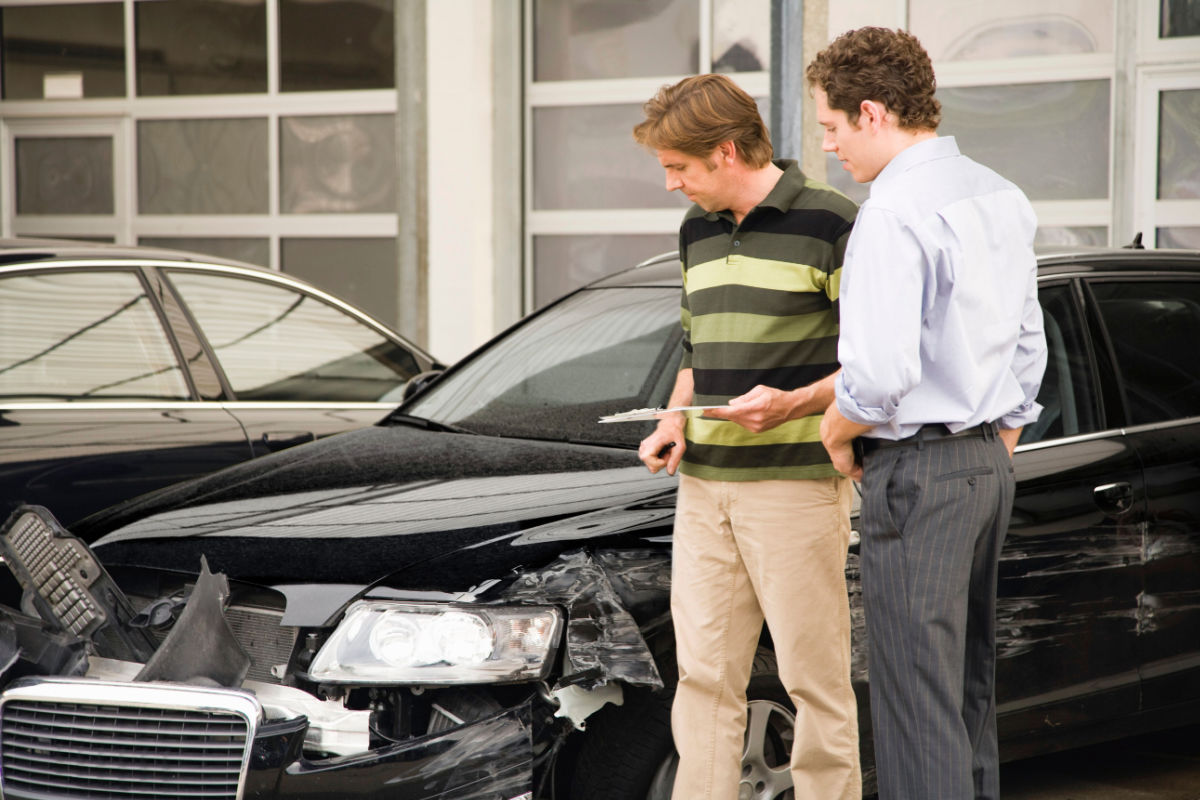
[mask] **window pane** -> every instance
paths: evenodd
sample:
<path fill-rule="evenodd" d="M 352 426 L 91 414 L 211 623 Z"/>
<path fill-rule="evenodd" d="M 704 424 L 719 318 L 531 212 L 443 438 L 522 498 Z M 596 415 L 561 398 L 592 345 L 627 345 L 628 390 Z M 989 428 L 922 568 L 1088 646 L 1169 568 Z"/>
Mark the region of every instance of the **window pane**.
<path fill-rule="evenodd" d="M 83 97 L 117 97 L 125 95 L 124 26 L 121 3 L 100 3 L 42 6 L 16 6 L 0 9 L 3 31 L 4 99 L 41 99 L 44 95 L 44 79 L 47 74 L 82 74 Z"/>
<path fill-rule="evenodd" d="M 1108 242 L 1108 228 L 1104 226 L 1042 226 L 1037 229 L 1034 242 L 1035 246 L 1063 246 L 1067 247 L 1082 246 L 1106 246 Z"/>
<path fill-rule="evenodd" d="M 187 251 L 240 261 L 264 267 L 270 266 L 269 251 L 269 240 L 261 238 L 209 237 L 139 237 L 139 245 Z"/>
<path fill-rule="evenodd" d="M 15 154 L 17 189 L 17 213 L 24 215 L 56 214 L 107 215 L 114 213 L 113 145 L 112 137 L 78 137 L 46 138 L 20 137 L 15 140 Z"/>
<path fill-rule="evenodd" d="M 1196 0 L 1161 0 L 1160 38 L 1165 38 L 1194 36 L 1200 36 L 1200 2 Z"/>
<path fill-rule="evenodd" d="M 1108 80 L 940 89 L 937 94 L 943 105 L 942 135 L 955 135 L 964 154 L 988 166 L 1019 186 L 1031 200 L 1095 199 L 1108 197 L 1110 146 L 1110 93 Z"/>
<path fill-rule="evenodd" d="M 1200 415 L 1200 283 L 1143 280 L 1136 283 L 1094 282 L 1092 288 L 1111 339 L 1119 368 L 1123 375 L 1132 424 L 1149 423 Z"/>
<path fill-rule="evenodd" d="M 577 288 L 598 279 L 633 266 L 656 255 L 678 249 L 678 238 L 677 234 L 610 235 L 538 236 L 534 238 L 535 305 L 540 307 Z"/>
<path fill-rule="evenodd" d="M 137 48 L 136 53 L 137 92 L 143 96 L 243 93 L 261 93 L 267 90 L 266 19 L 265 0 L 140 0 L 135 4 Z"/>
<path fill-rule="evenodd" d="M 283 118 L 280 122 L 281 198 L 280 208 L 283 213 L 396 212 L 396 176 L 394 115 L 370 115 Z"/>
<path fill-rule="evenodd" d="M 1008 0 L 1002 4 L 987 0 L 909 0 L 909 28 L 920 40 L 934 61 L 1007 58 L 1049 55 L 1114 52 L 1113 3 L 1090 0 L 1058 0 L 1050 10 L 1045 0 Z"/>
<path fill-rule="evenodd" d="M 549 81 L 637 77 L 692 74 L 698 70 L 699 48 L 699 4 L 694 0 L 536 0 L 534 7 L 534 68 L 536 81 Z"/>
<path fill-rule="evenodd" d="M 398 274 L 396 241 L 392 238 L 296 238 L 281 240 L 282 271 L 308 281 L 367 312 L 386 324 L 396 328 L 398 321 Z"/>
<path fill-rule="evenodd" d="M 267 120 L 263 119 L 217 119 L 144 121 L 138 123 L 138 175 L 139 209 L 142 214 L 231 214 L 268 212 Z"/>
<path fill-rule="evenodd" d="M 305 91 L 392 88 L 395 84 L 394 29 L 395 14 L 392 0 L 279 0 L 280 54 L 280 86 L 282 91 Z"/>
<path fill-rule="evenodd" d="M 1165 248 L 1194 249 L 1200 250 L 1200 227 L 1179 226 L 1181 227 L 1157 228 L 1157 242 L 1156 247 Z"/>
<path fill-rule="evenodd" d="M 667 193 L 663 171 L 653 153 L 637 145 L 632 138 L 632 128 L 644 118 L 639 104 L 536 108 L 533 115 L 534 209 L 566 209 L 688 207 L 688 199 L 678 191 Z"/>
<path fill-rule="evenodd" d="M 208 338 L 239 400 L 282 401 L 377 401 L 398 389 L 419 370 L 414 358 L 385 337 L 337 309 L 313 297 L 270 284 L 238 278 L 171 271 L 170 276 Z"/>
<path fill-rule="evenodd" d="M 771 0 L 715 0 L 713 7 L 713 72 L 741 72 L 770 70 L 771 60 Z"/>
<path fill-rule="evenodd" d="M 137 276 L 130 272 L 50 272 L 0 278 L 0 398 L 22 401 L 188 399 L 189 393 L 154 309 Z"/>
<path fill-rule="evenodd" d="M 1043 308 L 1048 352 L 1047 365 L 1037 401 L 1044 407 L 1037 421 L 1025 427 L 1019 439 L 1022 444 L 1090 432 L 1097 429 L 1096 393 L 1091 381 L 1091 373 L 1083 329 L 1068 286 L 1042 288 L 1038 295 Z"/>
<path fill-rule="evenodd" d="M 1159 132 L 1158 199 L 1200 199 L 1200 89 L 1164 91 L 1160 94 L 1160 127 Z"/>

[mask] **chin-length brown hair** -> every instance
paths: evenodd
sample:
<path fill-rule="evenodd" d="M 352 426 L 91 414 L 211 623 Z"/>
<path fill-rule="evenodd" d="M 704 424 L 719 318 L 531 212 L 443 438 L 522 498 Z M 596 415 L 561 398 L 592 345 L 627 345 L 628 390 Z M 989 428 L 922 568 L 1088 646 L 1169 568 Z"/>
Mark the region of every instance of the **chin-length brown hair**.
<path fill-rule="evenodd" d="M 718 74 L 705 74 L 686 78 L 672 86 L 665 86 L 642 106 L 646 119 L 633 128 L 633 137 L 638 143 L 652 150 L 675 150 L 691 156 L 706 158 L 723 142 L 732 141 L 744 163 L 755 169 L 767 166 L 774 153 L 767 130 L 753 98 L 726 76 Z"/>
<path fill-rule="evenodd" d="M 941 119 L 941 103 L 935 98 L 936 82 L 930 58 L 916 37 L 902 30 L 893 30 L 877 27 L 864 27 L 841 35 L 815 57 L 805 70 L 808 84 L 825 91 L 829 108 L 844 111 L 851 123 L 857 124 L 862 102 L 868 100 L 880 102 L 897 115 L 901 128 L 935 131 Z"/>

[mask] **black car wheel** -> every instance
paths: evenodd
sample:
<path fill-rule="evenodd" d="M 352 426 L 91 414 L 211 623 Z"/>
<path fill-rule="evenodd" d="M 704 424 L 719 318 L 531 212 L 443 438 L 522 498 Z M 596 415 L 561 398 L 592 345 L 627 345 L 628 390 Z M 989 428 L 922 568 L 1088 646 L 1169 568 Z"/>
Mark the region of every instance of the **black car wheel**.
<path fill-rule="evenodd" d="M 670 708 L 674 694 L 672 690 L 656 693 L 627 689 L 625 705 L 607 707 L 590 720 L 572 779 L 570 798 L 577 800 L 669 800 L 679 756 L 674 751 L 670 728 Z M 774 653 L 761 647 L 756 655 L 747 695 L 749 703 L 746 741 L 738 800 L 792 800 L 792 778 L 788 769 L 794 726 L 794 710 L 780 683 Z"/>

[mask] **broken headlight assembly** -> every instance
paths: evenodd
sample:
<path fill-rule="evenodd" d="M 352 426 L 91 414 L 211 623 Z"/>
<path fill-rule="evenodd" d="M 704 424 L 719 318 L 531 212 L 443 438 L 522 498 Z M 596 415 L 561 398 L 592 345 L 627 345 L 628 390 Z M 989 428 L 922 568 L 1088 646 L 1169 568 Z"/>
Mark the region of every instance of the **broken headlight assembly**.
<path fill-rule="evenodd" d="M 319 683 L 366 685 L 371 684 L 405 684 L 438 685 L 514 682 L 541 679 L 549 670 L 562 630 L 562 618 L 558 608 L 526 606 L 489 606 L 363 601 L 351 605 L 341 623 L 316 655 L 308 671 L 308 678 Z"/>

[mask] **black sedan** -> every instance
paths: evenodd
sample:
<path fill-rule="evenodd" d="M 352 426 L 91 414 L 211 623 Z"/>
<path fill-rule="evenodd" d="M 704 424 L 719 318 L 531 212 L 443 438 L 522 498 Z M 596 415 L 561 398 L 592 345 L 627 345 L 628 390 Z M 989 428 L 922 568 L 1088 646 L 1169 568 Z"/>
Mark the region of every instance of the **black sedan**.
<path fill-rule="evenodd" d="M 675 675 L 668 598 L 675 479 L 646 473 L 633 451 L 652 423 L 597 424 L 600 415 L 664 403 L 680 356 L 678 262 L 667 257 L 578 291 L 520 323 L 459 364 L 380 424 L 259 459 L 111 508 L 73 527 L 93 548 L 66 534 L 43 508 L 15 512 L 0 538 L 0 550 L 28 590 L 23 612 L 10 610 L 0 629 L 12 681 L 0 700 L 0 762 L 5 797 L 65 798 L 99 790 L 180 797 L 218 783 L 230 798 L 667 798 L 673 766 L 668 714 Z M 1008 759 L 1200 720 L 1200 253 L 1114 249 L 1042 255 L 1039 280 L 1051 355 L 1040 400 L 1046 409 L 1016 451 L 1017 499 L 1001 566 L 998 680 L 1002 753 Z M 790 792 L 787 759 L 792 712 L 777 681 L 769 633 L 764 631 L 752 681 L 742 797 L 775 798 Z M 852 672 L 860 700 L 865 778 L 873 776 L 856 547 L 847 561 L 857 648 Z"/>
<path fill-rule="evenodd" d="M 399 403 L 407 380 L 436 366 L 432 358 L 368 315 L 302 281 L 265 269 L 177 252 L 18 239 L 0 242 L 0 508 L 24 502 L 46 505 L 66 524 L 121 500 L 278 449 L 377 422 Z"/>

